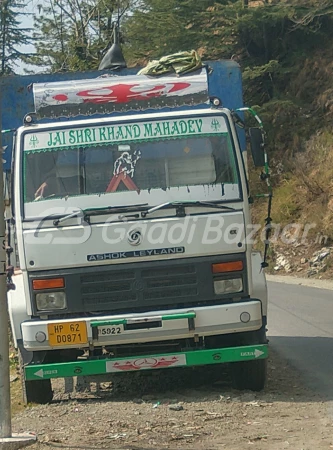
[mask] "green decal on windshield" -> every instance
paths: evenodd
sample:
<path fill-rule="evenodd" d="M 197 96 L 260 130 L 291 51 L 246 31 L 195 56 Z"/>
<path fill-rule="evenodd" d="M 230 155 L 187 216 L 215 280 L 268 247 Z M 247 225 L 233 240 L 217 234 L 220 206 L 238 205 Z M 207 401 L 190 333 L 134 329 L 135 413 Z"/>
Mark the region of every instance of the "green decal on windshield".
<path fill-rule="evenodd" d="M 117 144 L 127 142 L 136 142 L 160 139 L 171 139 L 189 136 L 200 136 L 227 133 L 227 128 L 224 118 L 220 116 L 214 117 L 210 117 L 200 118 L 186 118 L 182 119 L 153 121 L 130 124 L 112 124 L 101 126 L 93 126 L 59 130 L 55 131 L 44 131 L 25 135 L 24 149 L 27 151 L 44 151 L 50 149 L 71 148 L 80 146 L 108 144 Z"/>

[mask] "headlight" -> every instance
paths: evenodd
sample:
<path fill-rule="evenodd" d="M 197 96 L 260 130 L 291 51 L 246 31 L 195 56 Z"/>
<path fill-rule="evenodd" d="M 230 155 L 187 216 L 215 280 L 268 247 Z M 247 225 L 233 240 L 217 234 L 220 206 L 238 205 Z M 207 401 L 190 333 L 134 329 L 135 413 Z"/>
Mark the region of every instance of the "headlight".
<path fill-rule="evenodd" d="M 214 281 L 214 288 L 215 294 L 220 294 L 237 293 L 242 291 L 243 289 L 243 285 L 242 278 L 234 278 L 236 279 L 232 279 L 218 280 Z"/>
<path fill-rule="evenodd" d="M 40 311 L 56 310 L 61 309 L 65 309 L 67 305 L 66 300 L 66 296 L 64 292 L 48 292 L 46 293 L 39 293 L 36 295 L 36 299 L 37 309 Z"/>

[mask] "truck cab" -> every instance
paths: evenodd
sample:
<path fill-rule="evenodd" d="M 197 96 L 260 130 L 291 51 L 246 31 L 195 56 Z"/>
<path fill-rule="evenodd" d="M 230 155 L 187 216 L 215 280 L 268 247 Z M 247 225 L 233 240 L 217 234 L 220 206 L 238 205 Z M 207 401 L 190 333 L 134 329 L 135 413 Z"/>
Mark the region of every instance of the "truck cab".
<path fill-rule="evenodd" d="M 223 83 L 228 84 L 228 78 L 221 79 L 221 67 L 226 71 L 227 64 L 221 61 L 211 76 L 206 71 L 174 79 L 169 77 L 143 81 L 140 76 L 93 79 L 72 85 L 66 82 L 37 85 L 33 97 L 41 115 L 26 114 L 23 125 L 17 129 L 12 155 L 12 241 L 18 268 L 14 277 L 15 289 L 9 293 L 10 318 L 16 345 L 19 349 L 26 402 L 48 403 L 52 398 L 51 379 L 81 376 L 96 376 L 131 371 L 230 363 L 234 387 L 261 390 L 265 385 L 267 349 L 266 331 L 267 315 L 267 292 L 261 257 L 247 238 L 252 229 L 249 202 L 250 195 L 248 182 L 244 132 L 236 127 L 233 111 L 221 98 L 209 95 Z M 234 77 L 229 77 L 229 83 L 237 79 L 238 93 L 241 88 L 238 65 L 231 64 Z M 114 100 L 115 86 L 126 94 L 126 101 Z"/>

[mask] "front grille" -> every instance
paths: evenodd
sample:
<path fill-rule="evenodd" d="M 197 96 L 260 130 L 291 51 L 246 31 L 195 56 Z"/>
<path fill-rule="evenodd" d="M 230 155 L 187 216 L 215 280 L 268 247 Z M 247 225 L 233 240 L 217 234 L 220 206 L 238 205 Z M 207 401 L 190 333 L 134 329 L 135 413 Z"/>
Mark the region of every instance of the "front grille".
<path fill-rule="evenodd" d="M 154 300 L 173 298 L 185 298 L 192 297 L 197 295 L 197 279 L 194 265 L 185 265 L 177 268 L 163 268 L 151 270 L 144 270 L 141 275 L 146 287 L 143 294 L 145 299 Z"/>
<path fill-rule="evenodd" d="M 56 277 L 63 276 L 65 280 L 67 301 L 67 310 L 60 314 L 69 316 L 76 313 L 89 316 L 109 314 L 131 313 L 196 307 L 233 302 L 229 295 L 221 295 L 217 296 L 214 292 L 214 276 L 211 269 L 213 263 L 243 259 L 244 269 L 239 275 L 243 277 L 244 291 L 239 295 L 246 300 L 248 296 L 245 258 L 245 254 L 236 254 L 210 257 L 173 259 L 158 261 L 142 261 L 134 263 L 111 264 L 109 265 L 61 270 L 56 272 Z M 33 292 L 32 282 L 36 278 L 51 277 L 55 275 L 52 270 L 43 272 L 36 272 L 30 275 L 31 291 Z M 55 317 L 60 315 L 58 311 L 53 311 L 48 314 Z M 39 316 L 34 300 L 34 315 Z M 228 278 L 229 273 L 223 277 Z"/>
<path fill-rule="evenodd" d="M 96 305 L 96 306 L 105 308 L 106 307 L 110 304 L 110 305 L 121 302 L 123 303 L 125 302 L 136 301 L 137 297 L 134 292 L 129 292 L 131 293 L 123 293 L 120 295 L 116 296 L 111 294 L 105 295 L 94 294 L 89 297 L 84 296 L 83 299 L 84 305 L 89 306 L 89 310 L 91 309 L 90 307 Z"/>
<path fill-rule="evenodd" d="M 134 271 L 127 271 L 111 271 L 99 273 L 95 272 L 92 274 L 86 275 L 86 274 L 81 277 L 81 280 L 87 285 L 91 283 L 94 284 L 98 283 L 113 282 L 122 282 L 126 280 L 131 280 L 135 278 L 135 274 Z"/>
<path fill-rule="evenodd" d="M 145 270 L 142 270 L 142 276 L 145 277 L 149 278 L 165 276 L 163 277 L 176 277 L 182 275 L 195 274 L 196 272 L 196 268 L 194 264 L 190 264 L 192 265 L 180 265 L 176 267 L 168 267 L 168 266 L 161 268 L 157 268 Z"/>
<path fill-rule="evenodd" d="M 155 268 L 151 270 L 121 271 L 117 272 L 113 271 L 104 272 L 100 274 L 85 276 L 81 276 L 81 292 L 83 301 L 86 307 L 90 308 L 94 305 L 105 306 L 109 303 L 111 308 L 116 304 L 128 302 L 136 302 L 143 304 L 147 302 L 152 303 L 156 300 L 175 298 L 180 299 L 192 298 L 197 295 L 197 279 L 195 265 L 185 265 L 177 268 Z"/>

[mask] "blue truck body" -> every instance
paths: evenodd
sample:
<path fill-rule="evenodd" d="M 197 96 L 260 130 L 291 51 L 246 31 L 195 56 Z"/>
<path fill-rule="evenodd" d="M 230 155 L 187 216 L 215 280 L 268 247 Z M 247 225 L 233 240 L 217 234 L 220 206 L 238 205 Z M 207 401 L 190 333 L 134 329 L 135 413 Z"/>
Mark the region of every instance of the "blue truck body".
<path fill-rule="evenodd" d="M 2 130 L 15 130 L 23 124 L 23 120 L 26 114 L 34 112 L 35 109 L 33 95 L 31 87 L 33 83 L 60 82 L 75 80 L 92 79 L 111 72 L 109 71 L 91 71 L 89 72 L 76 72 L 45 74 L 41 74 L 22 76 L 11 76 L 0 79 L 2 94 Z M 208 82 L 209 96 L 219 98 L 222 102 L 223 107 L 234 110 L 243 106 L 242 87 L 242 81 L 240 68 L 238 64 L 231 60 L 222 60 L 220 61 L 208 62 L 208 66 L 212 69 L 208 77 Z M 13 137 L 13 132 L 3 134 L 2 144 L 5 148 L 4 157 L 4 171 L 9 172 L 11 168 L 11 160 Z M 138 72 L 137 68 L 132 68 L 114 72 L 113 73 L 119 76 L 134 75 Z M 239 129 L 239 137 L 242 150 L 245 150 L 245 134 Z M 177 109 L 188 109 L 192 106 L 184 106 Z M 153 111 L 147 110 L 141 113 L 148 113 Z M 43 119 L 39 122 L 45 122 L 50 120 Z M 164 111 L 170 110 L 170 108 L 165 108 Z M 111 115 L 121 114 L 116 112 Z M 53 122 L 58 119 L 52 119 Z"/>

